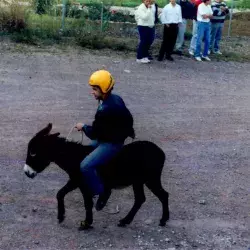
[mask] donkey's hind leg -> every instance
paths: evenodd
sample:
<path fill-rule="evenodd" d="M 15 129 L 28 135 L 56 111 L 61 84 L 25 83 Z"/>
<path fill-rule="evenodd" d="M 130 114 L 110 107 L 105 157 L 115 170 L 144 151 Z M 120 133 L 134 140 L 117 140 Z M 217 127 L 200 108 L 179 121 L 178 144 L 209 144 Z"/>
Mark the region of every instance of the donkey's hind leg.
<path fill-rule="evenodd" d="M 119 222 L 118 226 L 123 227 L 129 224 L 133 221 L 134 217 L 142 205 L 145 201 L 146 200 L 144 192 L 143 184 L 133 184 L 134 198 L 135 199 L 134 204 L 132 208 L 125 218 L 121 219 Z"/>
<path fill-rule="evenodd" d="M 163 212 L 162 217 L 159 224 L 161 226 L 165 226 L 167 221 L 169 220 L 169 208 L 168 199 L 169 195 L 167 191 L 164 190 L 161 183 L 160 178 L 159 178 L 146 182 L 146 186 L 158 197 L 162 204 L 162 206 Z"/>

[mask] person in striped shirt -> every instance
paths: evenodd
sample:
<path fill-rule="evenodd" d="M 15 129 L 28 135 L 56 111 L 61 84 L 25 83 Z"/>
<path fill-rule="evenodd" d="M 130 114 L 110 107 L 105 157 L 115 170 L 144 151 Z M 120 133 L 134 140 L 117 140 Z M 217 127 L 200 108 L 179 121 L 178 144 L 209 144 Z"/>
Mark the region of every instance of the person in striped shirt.
<path fill-rule="evenodd" d="M 211 20 L 211 34 L 210 47 L 210 51 L 216 54 L 222 55 L 221 54 L 220 49 L 219 47 L 223 29 L 225 18 L 226 16 L 229 12 L 228 8 L 225 2 L 222 1 L 224 0 L 215 0 L 211 5 L 213 13 L 213 16 Z"/>

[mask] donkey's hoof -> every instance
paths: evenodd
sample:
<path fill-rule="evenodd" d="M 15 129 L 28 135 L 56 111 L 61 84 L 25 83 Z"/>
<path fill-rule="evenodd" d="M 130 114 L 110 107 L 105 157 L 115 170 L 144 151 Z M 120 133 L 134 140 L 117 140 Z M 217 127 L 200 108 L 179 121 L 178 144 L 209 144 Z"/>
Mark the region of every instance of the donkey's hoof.
<path fill-rule="evenodd" d="M 92 226 L 87 222 L 85 221 L 81 221 L 80 226 L 78 229 L 80 231 L 91 229 L 94 227 Z"/>
<path fill-rule="evenodd" d="M 130 224 L 131 221 L 123 220 L 123 219 L 119 221 L 118 226 L 119 227 L 126 227 L 126 225 Z"/>
<path fill-rule="evenodd" d="M 119 227 L 126 227 L 127 224 L 122 222 L 120 222 L 116 225 Z"/>
<path fill-rule="evenodd" d="M 63 222 L 65 218 L 65 216 L 63 214 L 62 216 L 58 216 L 58 222 L 59 224 Z"/>
<path fill-rule="evenodd" d="M 159 226 L 163 227 L 166 226 L 166 222 L 160 221 Z"/>

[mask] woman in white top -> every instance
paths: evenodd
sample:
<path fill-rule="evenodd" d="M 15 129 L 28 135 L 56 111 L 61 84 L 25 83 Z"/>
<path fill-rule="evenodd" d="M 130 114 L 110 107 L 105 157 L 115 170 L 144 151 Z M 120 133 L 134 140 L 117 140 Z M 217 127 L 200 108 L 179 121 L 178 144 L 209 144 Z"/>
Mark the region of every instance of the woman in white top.
<path fill-rule="evenodd" d="M 149 57 L 149 50 L 152 43 L 154 39 L 155 29 L 154 30 L 155 22 L 155 17 L 153 9 L 151 7 L 151 0 L 144 0 L 143 2 L 138 8 L 135 12 L 135 19 L 137 23 L 140 39 L 140 40 L 137 51 L 137 62 L 140 63 L 148 63 L 150 62 Z"/>
<path fill-rule="evenodd" d="M 210 41 L 210 20 L 213 16 L 213 12 L 210 5 L 211 4 L 211 0 L 203 0 L 203 4 L 202 2 L 198 7 L 197 16 L 197 37 L 195 55 L 195 59 L 198 61 L 202 61 L 202 59 L 207 60 L 205 61 L 210 61 L 210 59 L 208 56 L 209 47 Z M 204 50 L 201 59 L 201 45 L 203 38 L 204 40 Z"/>

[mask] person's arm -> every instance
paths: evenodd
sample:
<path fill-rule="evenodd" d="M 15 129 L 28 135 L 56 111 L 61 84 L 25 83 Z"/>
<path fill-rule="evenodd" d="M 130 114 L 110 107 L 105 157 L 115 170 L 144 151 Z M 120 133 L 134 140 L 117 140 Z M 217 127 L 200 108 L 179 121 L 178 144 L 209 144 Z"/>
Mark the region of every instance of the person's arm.
<path fill-rule="evenodd" d="M 202 17 L 204 19 L 208 18 L 208 16 L 206 10 L 203 6 L 204 5 L 199 5 L 198 8 L 198 12 Z"/>
<path fill-rule="evenodd" d="M 178 20 L 179 18 L 178 22 L 179 24 L 182 23 L 182 13 L 180 5 L 178 9 L 179 9 L 178 13 L 179 11 L 178 15 L 179 17 Z"/>
<path fill-rule="evenodd" d="M 162 11 L 161 16 L 160 14 L 160 19 L 162 24 L 166 24 L 167 22 L 167 16 L 166 18 L 167 14 L 167 7 L 165 6 Z"/>
<path fill-rule="evenodd" d="M 143 3 L 142 5 L 140 5 L 137 11 L 137 18 L 139 19 L 146 20 L 150 17 L 151 11 L 151 6 L 147 8 Z"/>
<path fill-rule="evenodd" d="M 221 9 L 223 16 L 227 15 L 229 12 L 229 10 L 225 3 L 223 1 L 223 7 L 222 5 Z"/>
<path fill-rule="evenodd" d="M 82 128 L 82 130 L 89 139 L 94 140 L 96 139 L 96 134 L 94 133 L 93 126 L 88 125 L 84 124 Z"/>

